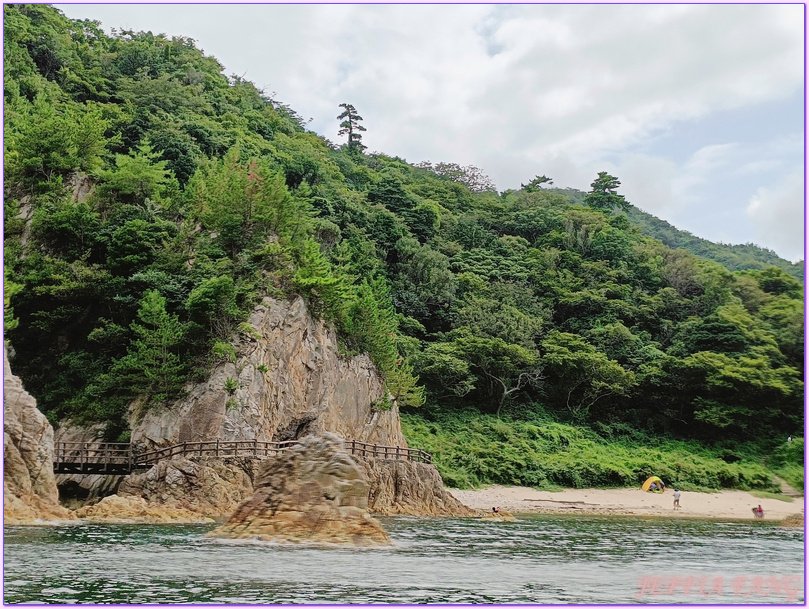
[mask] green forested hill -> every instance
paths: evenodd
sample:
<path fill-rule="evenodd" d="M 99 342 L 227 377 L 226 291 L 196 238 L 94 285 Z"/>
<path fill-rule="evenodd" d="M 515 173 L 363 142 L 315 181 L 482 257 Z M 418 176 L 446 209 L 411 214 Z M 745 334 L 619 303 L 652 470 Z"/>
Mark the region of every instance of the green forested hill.
<path fill-rule="evenodd" d="M 627 211 L 627 216 L 631 223 L 638 226 L 644 235 L 655 238 L 672 249 L 684 249 L 702 258 L 719 262 L 730 270 L 761 270 L 771 267 L 778 267 L 802 282 L 804 281 L 804 261 L 792 263 L 780 257 L 774 252 L 751 243 L 734 245 L 721 243 L 715 243 L 695 236 L 687 231 L 678 229 L 670 224 L 632 205 Z M 566 195 L 571 202 L 581 204 L 587 194 L 575 189 L 548 188 L 550 192 Z"/>
<path fill-rule="evenodd" d="M 790 435 L 803 436 L 803 285 L 777 266 L 737 272 L 642 234 L 606 176 L 582 199 L 535 187 L 498 194 L 478 169 L 446 163 L 414 166 L 401 159 L 364 152 L 356 109 L 345 103 L 340 118 L 349 143 L 339 147 L 308 131 L 295 112 L 239 78 L 223 76 L 221 64 L 201 53 L 191 40 L 130 31 L 108 37 L 95 22 L 67 20 L 59 11 L 44 5 L 6 5 L 4 39 L 6 336 L 14 348 L 13 366 L 50 417 L 106 422 L 109 438 L 126 437 L 125 410 L 135 397 L 146 408 L 160 408 L 182 392 L 184 383 L 233 353 L 228 341 L 245 327 L 247 312 L 264 294 L 303 295 L 315 312 L 336 325 L 347 351 L 367 351 L 384 374 L 412 441 L 436 452 L 442 471 L 459 484 L 495 481 L 568 484 L 627 483 L 668 459 L 675 476 L 696 486 L 768 486 L 759 461 Z M 631 447 L 643 444 L 670 452 L 640 453 Z M 771 463 L 783 469 L 798 458 L 782 456 Z M 604 465 L 627 451 L 639 459 Z"/>
<path fill-rule="evenodd" d="M 685 249 L 701 257 L 717 261 L 731 270 L 761 270 L 771 267 L 778 267 L 802 282 L 804 282 L 804 261 L 792 263 L 779 257 L 771 250 L 760 247 L 754 244 L 719 244 L 697 237 L 686 231 L 678 230 L 667 222 L 637 209 L 632 209 L 628 215 L 632 222 L 640 226 L 644 234 L 658 239 L 669 247 Z"/>

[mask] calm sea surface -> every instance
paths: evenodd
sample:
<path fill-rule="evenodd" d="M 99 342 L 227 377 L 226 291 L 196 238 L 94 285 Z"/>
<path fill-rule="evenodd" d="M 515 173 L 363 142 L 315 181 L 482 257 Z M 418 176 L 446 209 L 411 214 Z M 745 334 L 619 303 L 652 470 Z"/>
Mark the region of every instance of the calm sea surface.
<path fill-rule="evenodd" d="M 215 525 L 72 525 L 53 527 L 6 527 L 4 533 L 4 603 L 203 603 L 226 604 L 286 603 L 621 603 L 804 603 L 804 530 L 780 528 L 768 522 L 719 522 L 612 517 L 532 516 L 510 523 L 486 523 L 474 520 L 400 517 L 381 519 L 396 545 L 392 548 L 355 550 L 276 545 L 256 542 L 212 540 L 203 535 Z"/>

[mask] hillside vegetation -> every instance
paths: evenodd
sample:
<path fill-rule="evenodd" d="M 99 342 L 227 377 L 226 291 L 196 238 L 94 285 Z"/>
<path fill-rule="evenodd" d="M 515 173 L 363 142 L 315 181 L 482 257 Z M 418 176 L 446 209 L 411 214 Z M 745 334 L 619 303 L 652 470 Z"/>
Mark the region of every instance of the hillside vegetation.
<path fill-rule="evenodd" d="M 448 162 L 419 164 L 364 150 L 358 110 L 346 102 L 339 117 L 348 144 L 336 145 L 309 131 L 296 112 L 238 77 L 222 75 L 222 66 L 186 38 L 127 31 L 107 36 L 96 22 L 71 20 L 45 5 L 5 5 L 5 187 L 4 196 L 6 335 L 14 348 L 13 366 L 50 418 L 105 423 L 109 440 L 127 437 L 127 408 L 164 408 L 218 361 L 235 357 L 229 342 L 236 333 L 250 333 L 246 315 L 263 296 L 303 295 L 313 312 L 335 325 L 346 352 L 368 352 L 385 377 L 391 398 L 375 408 L 399 404 L 411 443 L 437 453 L 439 468 L 451 483 L 466 485 L 497 481 L 538 485 L 633 484 L 652 471 L 697 487 L 771 488 L 768 466 L 795 474 L 803 459 L 782 447 L 787 435 L 803 437 L 803 285 L 780 262 L 736 271 L 643 234 L 637 210 L 617 193 L 618 180 L 602 171 L 584 196 L 549 188 L 539 177 L 517 191 L 498 192 L 481 170 Z"/>

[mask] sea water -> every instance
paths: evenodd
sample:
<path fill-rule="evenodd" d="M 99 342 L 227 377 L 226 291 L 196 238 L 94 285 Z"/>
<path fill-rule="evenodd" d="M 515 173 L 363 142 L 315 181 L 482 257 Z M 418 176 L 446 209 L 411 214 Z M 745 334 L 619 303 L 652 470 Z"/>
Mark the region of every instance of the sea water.
<path fill-rule="evenodd" d="M 216 525 L 107 525 L 77 524 L 49 527 L 6 527 L 4 533 L 4 603 L 260 604 L 319 603 L 589 604 L 593 603 L 802 604 L 804 600 L 804 531 L 764 522 L 733 522 L 627 517 L 581 517 L 538 515 L 521 517 L 515 522 L 494 523 L 471 519 L 394 517 L 381 519 L 395 545 L 380 549 L 339 549 L 205 538 L 204 534 Z"/>

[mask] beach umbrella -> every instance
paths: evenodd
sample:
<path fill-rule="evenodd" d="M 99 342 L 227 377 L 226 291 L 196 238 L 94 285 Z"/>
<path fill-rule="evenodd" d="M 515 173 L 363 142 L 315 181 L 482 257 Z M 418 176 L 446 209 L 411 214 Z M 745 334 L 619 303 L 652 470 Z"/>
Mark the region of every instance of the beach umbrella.
<path fill-rule="evenodd" d="M 656 476 L 652 476 L 645 481 L 642 486 L 642 490 L 646 491 L 648 492 L 652 483 L 657 483 L 659 487 L 662 482 L 660 478 Z"/>

